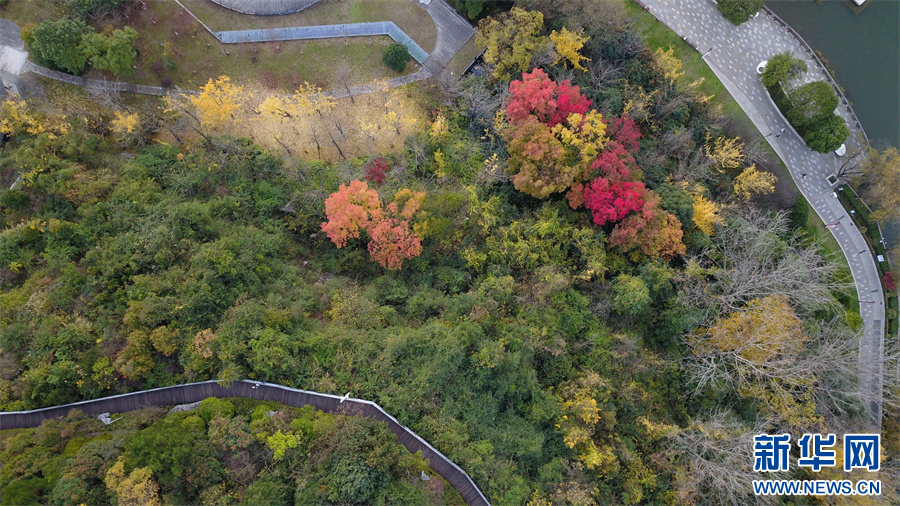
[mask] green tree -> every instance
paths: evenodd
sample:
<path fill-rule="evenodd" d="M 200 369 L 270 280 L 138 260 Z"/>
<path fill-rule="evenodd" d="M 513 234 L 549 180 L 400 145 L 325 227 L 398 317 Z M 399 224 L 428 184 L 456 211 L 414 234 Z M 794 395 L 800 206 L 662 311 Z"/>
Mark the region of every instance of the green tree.
<path fill-rule="evenodd" d="M 803 139 L 809 148 L 818 152 L 825 153 L 836 150 L 846 140 L 850 133 L 848 128 L 844 119 L 836 114 L 832 113 L 819 117 L 805 127 L 803 131 Z"/>
<path fill-rule="evenodd" d="M 618 313 L 628 315 L 638 315 L 645 312 L 649 309 L 651 300 L 649 290 L 642 278 L 625 274 L 621 274 L 616 278 L 612 288 L 613 290 L 613 307 Z"/>
<path fill-rule="evenodd" d="M 45 21 L 39 24 L 32 32 L 28 43 L 32 53 L 39 63 L 50 65 L 76 75 L 80 74 L 86 69 L 90 54 L 85 51 L 84 40 L 93 34 L 93 30 L 81 19 L 63 18 L 56 21 Z"/>
<path fill-rule="evenodd" d="M 86 50 L 90 56 L 90 60 L 93 67 L 102 70 L 108 70 L 115 75 L 130 74 L 138 56 L 134 46 L 139 34 L 132 28 L 127 26 L 122 30 L 114 30 L 111 35 L 94 34 L 85 38 L 90 42 L 85 44 Z"/>
<path fill-rule="evenodd" d="M 387 47 L 383 54 L 382 59 L 385 64 L 390 68 L 398 72 L 402 72 L 405 68 L 407 64 L 412 58 L 406 46 L 400 43 L 393 43 Z"/>
<path fill-rule="evenodd" d="M 808 70 L 807 64 L 801 59 L 794 58 L 791 52 L 785 52 L 774 55 L 768 62 L 762 75 L 762 82 L 765 87 L 772 87 L 779 83 L 786 85 L 792 80 L 798 77 Z"/>
<path fill-rule="evenodd" d="M 470 20 L 475 20 L 481 12 L 487 0 L 451 0 L 450 3 L 459 11 L 465 14 Z"/>
<path fill-rule="evenodd" d="M 764 0 L 717 0 L 718 9 L 723 16 L 736 26 L 737 26 L 747 21 L 764 6 Z"/>
<path fill-rule="evenodd" d="M 694 218 L 694 199 L 683 189 L 667 184 L 659 185 L 654 191 L 661 197 L 661 207 L 665 210 L 673 214 L 682 224 L 684 228 L 690 228 Z"/>
<path fill-rule="evenodd" d="M 838 98 L 834 89 L 827 83 L 823 81 L 815 81 L 802 85 L 790 92 L 789 96 L 791 103 L 791 108 L 787 115 L 791 124 L 798 128 L 803 128 L 812 123 L 816 123 L 834 111 L 838 104 Z"/>

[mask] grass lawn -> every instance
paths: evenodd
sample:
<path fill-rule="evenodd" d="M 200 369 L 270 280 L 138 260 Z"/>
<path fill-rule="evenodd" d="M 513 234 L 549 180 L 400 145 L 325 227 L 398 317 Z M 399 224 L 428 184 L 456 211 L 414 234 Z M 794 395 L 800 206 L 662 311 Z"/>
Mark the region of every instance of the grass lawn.
<path fill-rule="evenodd" d="M 255 16 L 242 14 L 220 6 L 209 0 L 179 0 L 214 31 L 302 26 L 380 21 L 392 21 L 402 29 L 421 47 L 429 53 L 433 50 L 436 40 L 436 28 L 430 16 L 421 6 L 408 0 L 326 0 L 298 13 L 279 16 Z"/>
<path fill-rule="evenodd" d="M 480 51 L 475 42 L 475 37 L 473 36 L 466 42 L 457 54 L 453 57 L 449 63 L 449 68 L 455 73 L 460 74 L 465 71 L 467 67 L 480 53 Z"/>
<path fill-rule="evenodd" d="M 107 16 L 94 27 L 101 31 L 106 24 L 118 28 L 127 24 L 139 32 L 137 65 L 131 74 L 118 77 L 123 81 L 158 86 L 167 78 L 173 85 L 187 89 L 197 89 L 211 78 L 226 75 L 243 84 L 285 93 L 292 91 L 307 81 L 328 90 L 338 88 L 334 77 L 336 62 L 346 62 L 351 68 L 351 86 L 368 84 L 376 80 L 389 79 L 400 75 L 384 65 L 381 60 L 383 51 L 393 41 L 386 36 L 308 41 L 288 41 L 225 45 L 220 43 L 174 2 L 149 1 L 146 9 L 132 12 L 128 18 Z M 50 0 L 11 1 L 3 15 L 21 26 L 28 22 L 57 19 L 65 15 L 56 8 L 57 2 Z M 84 77 L 114 79 L 111 75 L 90 69 Z M 415 72 L 415 64 L 411 61 L 404 73 Z M 174 68 L 167 68 L 162 63 L 168 58 L 174 63 Z M 260 18 L 238 14 L 246 18 Z"/>

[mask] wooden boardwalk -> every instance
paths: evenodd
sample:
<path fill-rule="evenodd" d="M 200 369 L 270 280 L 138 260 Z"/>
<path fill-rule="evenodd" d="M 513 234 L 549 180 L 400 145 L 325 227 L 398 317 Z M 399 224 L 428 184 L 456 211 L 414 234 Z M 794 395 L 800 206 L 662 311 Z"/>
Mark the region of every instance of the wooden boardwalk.
<path fill-rule="evenodd" d="M 437 40 L 434 48 L 423 66 L 434 75 L 438 75 L 441 71 L 475 33 L 473 27 L 453 8 L 443 0 L 431 0 L 425 9 L 431 17 L 437 30 Z"/>
<path fill-rule="evenodd" d="M 211 0 L 215 3 L 229 9 L 242 13 L 247 14 L 268 16 L 290 14 L 298 12 L 307 8 L 317 3 L 322 0 Z"/>
<path fill-rule="evenodd" d="M 361 416 L 386 423 L 401 443 L 412 453 L 421 452 L 432 470 L 449 482 L 468 504 L 489 506 L 489 502 L 468 475 L 458 466 L 411 430 L 401 424 L 374 402 L 349 398 L 342 402 L 339 396 L 295 389 L 275 384 L 244 380 L 232 382 L 229 386 L 223 386 L 215 381 L 210 381 L 160 388 L 88 401 L 28 411 L 10 412 L 0 412 L 0 430 L 37 427 L 45 420 L 67 416 L 71 410 L 76 409 L 94 417 L 102 413 L 120 413 L 147 408 L 192 403 L 211 397 L 238 397 L 275 402 L 294 407 L 312 406 L 324 412 L 349 416 Z"/>

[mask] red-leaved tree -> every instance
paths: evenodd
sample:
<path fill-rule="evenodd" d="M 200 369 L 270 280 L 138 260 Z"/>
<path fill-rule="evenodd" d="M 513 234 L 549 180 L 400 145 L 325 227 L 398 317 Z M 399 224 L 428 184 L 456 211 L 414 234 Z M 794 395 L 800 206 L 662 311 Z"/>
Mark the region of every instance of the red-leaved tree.
<path fill-rule="evenodd" d="M 384 182 L 388 168 L 386 160 L 382 157 L 376 157 L 367 163 L 364 167 L 365 170 L 364 175 L 364 179 L 380 186 Z"/>
<path fill-rule="evenodd" d="M 660 204 L 661 198 L 653 192 L 647 189 L 641 210 L 628 216 L 616 225 L 609 238 L 610 244 L 627 251 L 639 248 L 646 255 L 653 258 L 660 257 L 670 258 L 678 254 L 684 254 L 686 249 L 682 241 L 683 234 L 679 220 L 673 215 L 662 209 Z"/>
<path fill-rule="evenodd" d="M 535 117 L 539 121 L 551 127 L 562 122 L 572 113 L 585 114 L 590 107 L 591 101 L 582 95 L 577 85 L 573 85 L 567 80 L 557 83 L 549 78 L 547 74 L 541 69 L 536 69 L 530 73 L 523 73 L 522 80 L 515 80 L 510 83 L 510 94 L 507 104 L 507 116 L 510 124 L 518 124 L 530 117 Z"/>
<path fill-rule="evenodd" d="M 629 116 L 621 116 L 608 122 L 608 134 L 619 144 L 630 153 L 636 153 L 639 149 L 640 145 L 639 141 L 641 134 L 637 125 Z"/>
<path fill-rule="evenodd" d="M 341 185 L 338 191 L 329 196 L 324 203 L 328 221 L 322 224 L 322 228 L 327 234 L 330 240 L 339 248 L 345 246 L 350 239 L 360 238 L 362 230 L 366 232 L 370 239 L 368 246 L 371 258 L 385 268 L 392 270 L 400 270 L 404 261 L 418 256 L 422 253 L 421 240 L 413 229 L 412 222 L 419 213 L 425 196 L 425 192 L 414 192 L 408 189 L 401 189 L 395 196 L 394 201 L 383 208 L 377 192 L 369 187 L 364 181 L 352 181 L 349 186 Z"/>
<path fill-rule="evenodd" d="M 643 183 L 635 182 L 609 181 L 600 176 L 584 188 L 584 204 L 592 213 L 594 223 L 601 226 L 607 223 L 620 221 L 630 213 L 642 209 L 647 191 Z"/>
<path fill-rule="evenodd" d="M 349 239 L 355 239 L 360 237 L 360 231 L 370 229 L 374 223 L 380 221 L 383 217 L 382 205 L 377 192 L 373 189 L 369 189 L 366 183 L 356 179 L 348 186 L 341 184 L 338 191 L 330 195 L 325 201 L 325 210 L 328 221 L 322 224 L 322 228 L 333 243 L 339 248 L 345 246 Z"/>

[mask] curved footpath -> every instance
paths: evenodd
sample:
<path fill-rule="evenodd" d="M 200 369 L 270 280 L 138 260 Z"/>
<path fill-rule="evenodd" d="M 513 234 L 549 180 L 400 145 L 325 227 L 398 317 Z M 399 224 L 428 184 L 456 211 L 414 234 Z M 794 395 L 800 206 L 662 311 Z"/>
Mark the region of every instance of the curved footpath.
<path fill-rule="evenodd" d="M 873 256 L 864 238 L 836 197 L 833 187 L 826 180 L 827 176 L 836 172 L 844 160 L 832 153 L 822 154 L 810 150 L 781 114 L 769 97 L 755 70 L 759 62 L 770 59 L 775 54 L 788 51 L 805 60 L 809 68 L 804 80 L 830 80 L 801 42 L 765 10 L 756 18 L 736 27 L 724 18 L 711 0 L 642 0 L 646 9 L 703 54 L 703 58 L 784 162 L 798 187 L 811 206 L 831 231 L 847 259 L 855 282 L 864 329 L 859 346 L 859 393 L 872 414 L 871 431 L 881 432 L 885 319 L 884 295 Z M 858 142 L 858 122 L 847 104 L 842 102 L 835 111 L 846 120 L 852 132 L 847 141 L 848 151 Z M 783 135 L 775 137 L 782 129 L 787 129 Z"/>
<path fill-rule="evenodd" d="M 489 502 L 468 475 L 449 459 L 408 428 L 401 424 L 374 402 L 296 389 L 270 383 L 244 380 L 235 381 L 226 387 L 215 380 L 154 389 L 36 410 L 15 412 L 0 412 L 0 430 L 37 427 L 45 420 L 67 416 L 71 410 L 77 409 L 89 415 L 95 416 L 105 413 L 119 413 L 147 408 L 193 403 L 209 397 L 240 397 L 265 401 L 271 401 L 294 407 L 312 406 L 324 412 L 349 416 L 361 416 L 386 423 L 401 443 L 412 453 L 421 451 L 432 470 L 448 481 L 469 505 L 489 506 Z"/>

